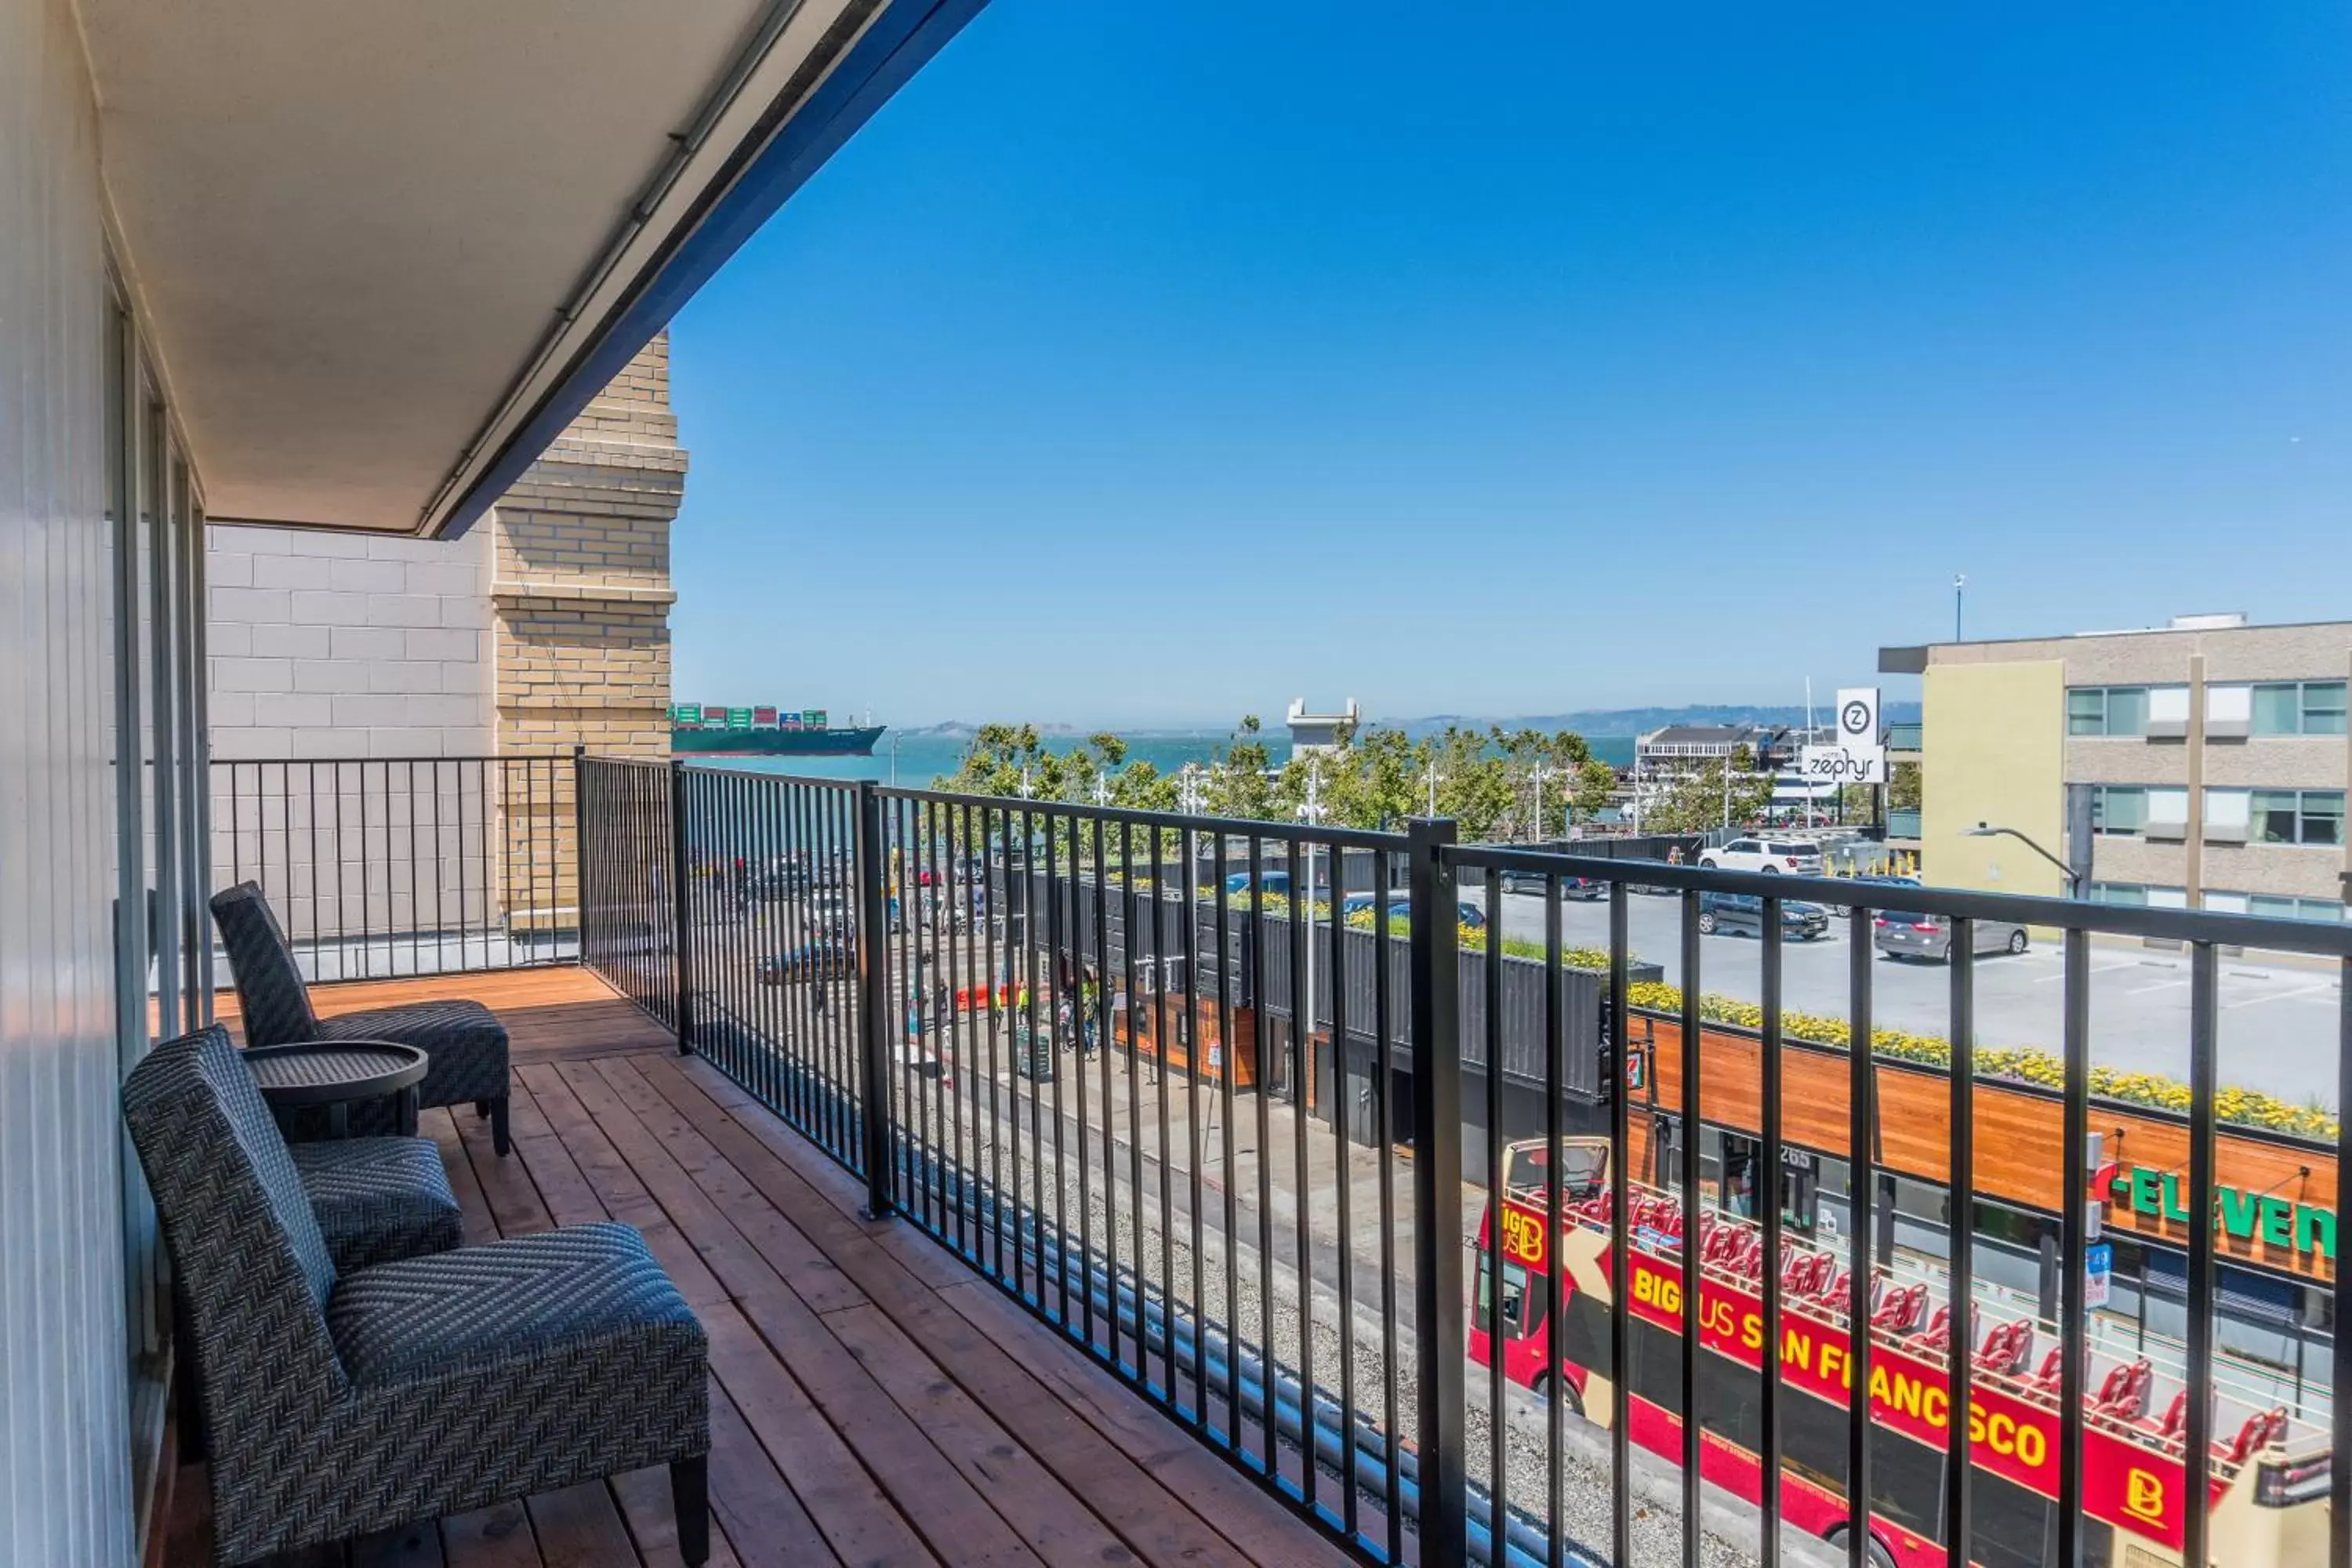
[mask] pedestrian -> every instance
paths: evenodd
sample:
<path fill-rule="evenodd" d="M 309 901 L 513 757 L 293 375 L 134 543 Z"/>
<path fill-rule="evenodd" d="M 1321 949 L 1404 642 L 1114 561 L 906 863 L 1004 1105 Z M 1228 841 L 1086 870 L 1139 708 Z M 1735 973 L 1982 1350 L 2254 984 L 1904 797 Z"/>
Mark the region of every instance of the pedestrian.
<path fill-rule="evenodd" d="M 935 1027 L 944 1028 L 952 1010 L 952 999 L 950 987 L 943 978 L 937 982 L 933 994 L 933 1010 Z"/>

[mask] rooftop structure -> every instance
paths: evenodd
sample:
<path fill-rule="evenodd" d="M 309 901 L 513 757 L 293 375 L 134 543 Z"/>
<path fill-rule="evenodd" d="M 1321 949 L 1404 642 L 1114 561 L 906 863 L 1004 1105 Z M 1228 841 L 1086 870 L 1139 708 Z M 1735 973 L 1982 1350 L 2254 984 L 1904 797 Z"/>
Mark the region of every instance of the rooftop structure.
<path fill-rule="evenodd" d="M 1304 698 L 1292 700 L 1286 716 L 1293 756 L 1336 748 L 1344 734 L 1350 734 L 1360 726 L 1360 715 L 1357 700 L 1349 699 L 1340 711 L 1320 714 L 1307 712 Z"/>

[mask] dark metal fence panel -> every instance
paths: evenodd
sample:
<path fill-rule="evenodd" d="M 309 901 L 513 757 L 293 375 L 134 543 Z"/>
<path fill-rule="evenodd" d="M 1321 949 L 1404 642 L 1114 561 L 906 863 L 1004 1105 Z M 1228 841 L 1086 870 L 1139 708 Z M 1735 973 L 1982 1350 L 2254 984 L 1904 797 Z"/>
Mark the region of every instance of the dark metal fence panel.
<path fill-rule="evenodd" d="M 621 857 L 609 871 L 590 873 L 599 899 L 593 906 L 587 962 L 680 1035 L 680 1047 L 705 1057 L 791 1125 L 854 1171 L 867 1168 L 863 1040 L 872 1010 L 861 988 L 866 941 L 876 933 L 863 912 L 857 785 L 731 770 L 643 763 L 606 763 L 593 759 L 583 764 L 594 784 L 590 809 L 626 814 L 625 822 L 589 826 L 593 852 Z M 664 922 L 667 942 L 643 940 L 636 929 L 646 919 Z"/>
<path fill-rule="evenodd" d="M 2343 959 L 2352 937 L 2344 928 L 1929 889 L 1901 889 L 1901 908 L 1934 915 L 1950 936 L 1944 1026 L 1952 1063 L 1936 1110 L 1885 1123 L 1873 1043 L 1875 920 L 1865 906 L 1846 917 L 1851 1077 L 1843 1108 L 1795 1103 L 1787 1026 L 1783 909 L 1799 900 L 1851 904 L 1854 885 L 1472 845 L 1447 852 L 1465 886 L 1496 877 L 1596 879 L 1609 888 L 1612 969 L 1627 966 L 1625 894 L 1638 885 L 1680 893 L 1680 1006 L 1601 1010 L 1602 1094 L 1626 1064 L 1610 1047 L 1610 1017 L 1635 1022 L 1639 1069 L 1666 1077 L 1645 1095 L 1614 1097 L 1607 1138 L 1612 1179 L 1558 1224 L 1559 1197 L 1507 1173 L 1522 1155 L 1576 1142 L 1572 1117 L 1478 1169 L 1465 1149 L 1473 1206 L 1517 1207 L 1520 1245 L 1484 1231 L 1470 1294 L 1474 1410 L 1504 1373 L 1524 1384 L 1575 1374 L 1610 1402 L 1613 1440 L 1639 1399 L 1654 1454 L 1679 1463 L 1682 1561 L 1694 1566 L 1731 1550 L 1764 1565 L 1800 1559 L 1799 1532 L 1831 1536 L 1857 1568 L 1922 1542 L 1953 1562 L 2205 1561 L 2263 1563 L 2343 1559 L 2344 1522 L 2321 1505 L 2347 1489 L 2342 1359 L 2330 1358 L 2336 1395 L 2221 1374 L 2221 1315 L 2231 1307 L 2216 1227 L 2179 1224 L 2184 1325 L 2175 1335 L 2095 1333 L 2084 1277 L 2104 1200 L 2072 1202 L 2092 1174 L 2090 937 L 2104 933 L 2181 942 L 2189 948 L 2185 1152 L 2165 1204 L 2228 1222 L 2215 1152 L 2221 1012 L 2215 952 L 2234 946 Z M 2047 1158 L 2059 1165 L 2062 1212 L 2048 1218 L 2045 1305 L 2000 1282 L 1990 1265 L 2021 1215 L 1988 1199 L 1987 1173 L 2038 1157 L 2013 1142 L 1989 1155 L 1988 1080 L 1978 1078 L 1978 922 L 2013 922 L 2063 933 L 2052 1008 L 2065 1047 Z M 1511 1267 L 1553 1250 L 1610 1260 L 1605 1274 L 1575 1268 L 1545 1316 L 1566 1338 L 1513 1365 L 1513 1348 L 1481 1336 Z M 1847 1127 L 1849 1235 L 1816 1230 L 1794 1173 L 1816 1159 L 1783 1141 L 1790 1121 L 1829 1110 Z M 1755 1011 L 1735 1028 L 1715 1024 L 1707 987 L 1733 990 L 1698 922 L 1725 893 L 1748 900 L 1759 930 Z M 1559 1531 L 1521 1488 L 1515 1451 L 1472 1447 L 1473 1510 Z M 1908 1165 L 1911 1205 L 1927 1197 L 1949 1217 L 1935 1256 L 1895 1245 L 1895 1180 L 1880 1161 Z M 1724 1453 L 1737 1453 L 1745 1517 L 1708 1487 Z M 1596 1483 L 1623 1493 L 1637 1479 L 1621 1439 Z M 1496 984 L 1492 957 L 1461 971 L 1465 1020 L 1481 968 Z M 1824 1478 L 1857 1483 L 1822 1511 Z M 2352 1026 L 2336 1042 L 2352 1079 Z M 1507 1080 L 1519 1059 L 1497 1041 Z M 1483 1032 L 1465 1024 L 1465 1058 Z"/>
<path fill-rule="evenodd" d="M 2219 948 L 2294 950 L 2347 964 L 2352 932 L 2231 917 L 1905 888 L 1903 907 L 1943 916 L 1958 933 L 1947 1023 L 1958 1068 L 1898 1158 L 1886 1148 L 1870 909 L 1844 917 L 1850 1069 L 1824 1081 L 1817 1046 L 1789 1042 L 1781 912 L 1799 900 L 1851 905 L 1856 886 L 1533 848 L 1454 845 L 1446 824 L 1407 837 L 644 765 L 586 763 L 581 802 L 588 959 L 784 1118 L 867 1177 L 870 1205 L 922 1228 L 1289 1505 L 1373 1561 L 1531 1565 L 1608 1561 L 1658 1560 L 1874 1563 L 1899 1548 L 1988 1562 L 2090 1560 L 2134 1528 L 2162 1554 L 2243 1541 L 2244 1510 L 2321 1509 L 2345 1496 L 2346 1357 L 2329 1364 L 2338 1399 L 2248 1413 L 2218 1389 L 2226 1263 L 2212 1234 L 2184 1236 L 2189 1311 L 2178 1346 L 2142 1337 L 2159 1408 L 2126 1413 L 2113 1383 L 2137 1370 L 2085 1331 L 2091 1207 L 2056 1215 L 2051 1307 L 1985 1278 L 2005 1239 L 1987 1230 L 1976 1058 L 1972 921 L 2061 928 L 2064 1064 L 2049 1152 L 2072 1172 L 2093 1144 L 2088 937 L 2105 931 L 2192 943 L 2184 1191 L 2191 1213 L 2218 1196 Z M 1734 1028 L 1713 1022 L 1722 944 L 1698 926 L 1722 893 L 1753 897 L 1763 924 L 1756 1010 Z M 1662 974 L 1630 951 L 1630 892 L 1666 889 L 1682 995 L 1633 1007 L 1636 984 Z M 1851 1154 L 1843 1236 L 1805 1210 L 1826 1158 L 1784 1141 L 1796 1121 Z M 1565 894 L 1606 897 L 1605 967 L 1564 941 Z M 1898 1168 L 1904 1214 L 1938 1200 L 1950 1217 L 1939 1257 L 1895 1246 Z M 2145 1475 L 2138 1500 L 2219 1498 L 2136 1524 L 2116 1512 L 2122 1454 Z M 2277 1537 L 2343 1554 L 2341 1510 L 2286 1520 Z M 1476 912 L 1493 923 L 1467 948 L 1455 926 Z M 2157 1429 L 2177 1387 L 2179 1429 Z M 2338 1043 L 2352 1079 L 2352 1014 Z"/>
<path fill-rule="evenodd" d="M 908 1060 L 894 1062 L 894 1123 L 910 1144 L 896 1185 L 897 1207 L 1260 1482 L 1364 1550 L 1383 1555 L 1411 1541 L 1419 1425 L 1411 1415 L 1410 1307 L 1398 1300 L 1414 1207 L 1391 1137 L 1403 1010 L 1370 975 L 1373 934 L 1286 920 L 1284 889 L 1340 871 L 1343 889 L 1396 888 L 1402 877 L 1402 840 L 1338 830 L 1208 822 L 1133 812 L 883 790 L 899 866 L 919 866 L 896 970 L 919 981 L 906 1020 Z M 919 984 L 923 974 L 961 973 L 967 947 L 981 949 L 982 984 Z M 1407 911 L 1402 890 L 1388 896 L 1388 918 L 1401 933 Z M 1354 967 L 1361 984 L 1335 994 L 1331 978 Z"/>
<path fill-rule="evenodd" d="M 585 757 L 579 760 L 581 869 L 583 887 L 583 962 L 666 1026 L 675 1029 L 677 929 L 671 838 L 671 771 L 660 763 Z"/>
<path fill-rule="evenodd" d="M 215 760 L 210 770 L 211 867 L 216 887 L 249 880 L 259 884 L 285 929 L 306 980 L 332 981 L 499 969 L 572 962 L 579 952 L 572 758 L 565 755 L 295 760 Z"/>

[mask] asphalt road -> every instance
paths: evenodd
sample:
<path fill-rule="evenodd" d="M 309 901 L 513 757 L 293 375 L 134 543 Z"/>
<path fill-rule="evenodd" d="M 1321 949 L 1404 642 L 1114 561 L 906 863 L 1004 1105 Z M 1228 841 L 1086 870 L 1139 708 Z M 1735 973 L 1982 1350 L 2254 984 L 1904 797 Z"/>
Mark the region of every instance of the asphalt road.
<path fill-rule="evenodd" d="M 2294 1103 L 2336 1103 L 2341 984 L 2333 973 L 2299 961 L 2250 952 L 2221 960 L 2220 1062 L 2222 1083 L 2259 1089 Z M 2094 944 L 2091 962 L 2092 1058 L 2098 1065 L 2187 1076 L 2189 978 L 2186 955 L 2119 941 Z M 1976 963 L 1977 1039 L 1980 1045 L 2057 1047 L 2062 1039 L 2063 974 L 2057 947 L 2038 942 L 2023 955 L 1986 955 Z M 1940 1035 L 1948 1032 L 1950 977 L 1945 965 L 1878 960 L 1874 964 L 1873 1006 L 1878 1026 Z M 1848 1006 L 1850 955 L 1843 920 L 1834 920 L 1827 940 L 1785 944 L 1784 1004 L 1790 1010 L 1843 1016 Z M 1707 992 L 1752 1000 L 1760 998 L 1761 942 L 1753 936 L 1717 935 L 1701 938 L 1701 985 Z M 1673 898 L 1634 893 L 1629 900 L 1629 931 L 1635 954 L 1664 965 L 1667 981 L 1680 984 L 1680 901 Z M 1566 901 L 1562 940 L 1570 945 L 1606 946 L 1606 902 Z M 1541 941 L 1544 934 L 1543 898 L 1530 893 L 1503 895 L 1502 924 L 1507 935 Z"/>

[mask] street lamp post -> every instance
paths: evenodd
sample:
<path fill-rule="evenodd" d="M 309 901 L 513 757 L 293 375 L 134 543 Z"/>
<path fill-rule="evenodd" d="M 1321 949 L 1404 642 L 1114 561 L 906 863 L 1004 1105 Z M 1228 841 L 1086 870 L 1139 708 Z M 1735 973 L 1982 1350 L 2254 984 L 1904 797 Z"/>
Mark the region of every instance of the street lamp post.
<path fill-rule="evenodd" d="M 2004 837 L 2016 839 L 2059 869 L 2067 879 L 2070 897 L 2080 898 L 2080 874 L 2072 867 L 2030 837 L 2015 829 L 1980 822 L 1973 827 L 1962 830 L 1961 837 Z"/>

